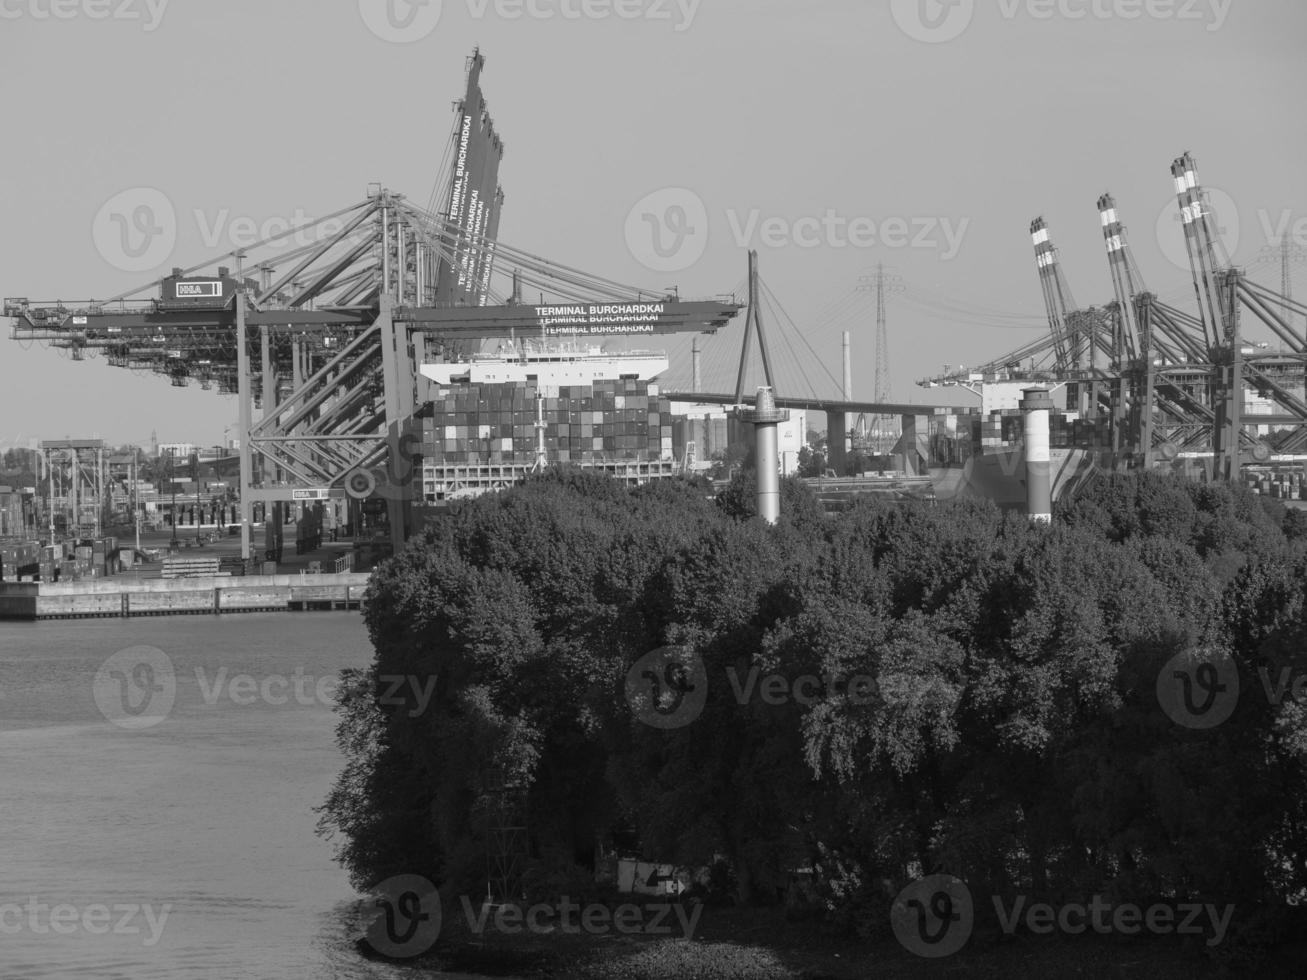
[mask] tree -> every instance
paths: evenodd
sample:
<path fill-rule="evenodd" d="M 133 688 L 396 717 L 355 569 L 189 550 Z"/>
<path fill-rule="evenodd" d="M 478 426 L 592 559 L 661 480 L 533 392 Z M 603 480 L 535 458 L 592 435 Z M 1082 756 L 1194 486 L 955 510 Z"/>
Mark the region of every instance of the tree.
<path fill-rule="evenodd" d="M 781 520 L 772 528 L 754 518 L 755 474 L 746 468 L 711 502 L 703 482 L 658 483 L 633 490 L 583 472 L 554 471 L 507 492 L 467 502 L 375 572 L 364 614 L 377 659 L 343 684 L 337 737 L 347 763 L 322 810 L 322 832 L 341 834 L 339 857 L 363 886 L 402 871 L 422 873 L 458 892 L 485 894 L 486 814 L 500 781 L 526 794 L 536 883 L 583 876 L 597 840 L 629 839 L 646 858 L 704 865 L 725 854 L 743 902 L 774 902 L 793 868 L 812 867 L 832 923 L 865 932 L 888 922 L 885 894 L 934 869 L 956 874 L 980 894 L 1060 901 L 1102 894 L 1137 903 L 1220 900 L 1236 905 L 1236 926 L 1251 931 L 1259 916 L 1276 923 L 1307 881 L 1307 710 L 1290 696 L 1276 700 L 1256 693 L 1307 670 L 1307 554 L 1284 537 L 1279 516 L 1240 490 L 1148 475 L 1101 477 L 1045 527 L 981 501 L 931 505 L 867 500 L 828 518 L 801 481 L 784 480 Z M 1190 730 L 1162 713 L 1156 687 L 1180 652 L 1227 650 L 1246 690 L 1226 723 L 1211 731 Z M 691 652 L 702 665 L 700 711 L 685 723 L 662 729 L 642 722 L 625 686 L 648 652 L 671 645 Z"/>

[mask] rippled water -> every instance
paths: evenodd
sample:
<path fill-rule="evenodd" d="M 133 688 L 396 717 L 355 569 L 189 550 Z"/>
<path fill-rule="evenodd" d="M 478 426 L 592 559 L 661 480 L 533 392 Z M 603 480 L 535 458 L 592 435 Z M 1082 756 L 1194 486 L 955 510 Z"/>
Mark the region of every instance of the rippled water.
<path fill-rule="evenodd" d="M 413 975 L 409 970 L 361 960 L 350 943 L 360 930 L 361 902 L 332 858 L 332 844 L 314 835 L 315 813 L 340 767 L 327 682 L 319 699 L 317 680 L 371 660 L 371 649 L 357 612 L 54 622 L 0 625 L 0 976 L 35 979 L 86 976 L 121 978 L 387 978 Z M 175 699 L 168 712 L 142 715 L 150 725 L 133 729 L 106 720 L 103 663 L 117 651 L 142 644 L 159 648 L 175 670 Z"/>

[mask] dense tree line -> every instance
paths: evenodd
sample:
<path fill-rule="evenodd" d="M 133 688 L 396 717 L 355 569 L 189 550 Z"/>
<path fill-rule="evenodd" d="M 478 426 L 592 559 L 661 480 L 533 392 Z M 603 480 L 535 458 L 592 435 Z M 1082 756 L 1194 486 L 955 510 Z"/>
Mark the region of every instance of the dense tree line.
<path fill-rule="evenodd" d="M 751 473 L 713 501 L 702 483 L 656 483 L 630 491 L 598 477 L 563 471 L 463 505 L 375 572 L 364 614 L 377 659 L 343 684 L 339 738 L 348 762 L 323 810 L 322 831 L 338 835 L 341 859 L 359 886 L 417 870 L 458 894 L 485 893 L 486 819 L 500 781 L 525 793 L 532 844 L 532 885 L 543 894 L 589 879 L 596 841 L 627 841 L 646 857 L 691 866 L 720 863 L 739 902 L 780 902 L 796 868 L 813 868 L 809 912 L 863 935 L 886 929 L 891 896 L 912 877 L 947 870 L 980 894 L 1081 902 L 1096 893 L 1142 904 L 1160 900 L 1233 903 L 1240 936 L 1270 938 L 1307 885 L 1307 710 L 1290 695 L 1276 705 L 1261 682 L 1307 670 L 1307 571 L 1301 518 L 1238 487 L 1157 475 L 1099 476 L 1045 528 L 981 502 L 901 506 L 869 500 L 829 518 L 800 484 L 786 480 L 781 524 L 768 528 L 753 516 Z M 1198 649 L 1230 651 L 1243 689 L 1230 720 L 1208 731 L 1179 726 L 1158 707 L 1158 671 L 1179 652 Z M 693 722 L 659 730 L 637 719 L 625 694 L 628 670 L 645 653 L 671 644 L 701 656 L 708 700 Z M 822 684 L 819 697 L 764 698 L 752 677 L 873 678 L 872 688 Z M 415 690 L 434 679 L 434 695 L 425 706 Z"/>

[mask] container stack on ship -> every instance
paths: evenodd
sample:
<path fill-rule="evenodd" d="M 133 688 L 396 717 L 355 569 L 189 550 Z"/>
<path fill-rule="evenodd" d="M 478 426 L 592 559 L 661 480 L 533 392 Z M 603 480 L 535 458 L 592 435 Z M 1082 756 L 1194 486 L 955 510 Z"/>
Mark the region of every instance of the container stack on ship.
<path fill-rule="evenodd" d="M 466 363 L 422 365 L 422 374 L 436 383 L 436 395 L 422 417 L 420 430 L 424 500 L 432 505 L 516 483 L 544 465 L 569 464 L 610 475 L 631 484 L 677 475 L 679 467 L 674 453 L 672 404 L 661 394 L 655 377 L 667 368 L 667 357 L 662 353 L 551 349 L 544 346 L 475 358 Z"/>

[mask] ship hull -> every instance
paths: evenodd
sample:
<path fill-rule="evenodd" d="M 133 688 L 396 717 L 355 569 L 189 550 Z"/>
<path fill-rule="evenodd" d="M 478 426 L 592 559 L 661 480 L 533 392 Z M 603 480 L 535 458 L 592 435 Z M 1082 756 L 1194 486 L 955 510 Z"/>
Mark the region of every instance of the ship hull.
<path fill-rule="evenodd" d="M 1024 509 L 1027 503 L 1025 463 L 1020 449 L 992 451 L 970 457 L 963 465 L 931 471 L 932 481 L 938 499 L 976 498 L 991 500 L 1003 509 Z M 1104 453 L 1081 449 L 1052 448 L 1049 453 L 1053 501 L 1081 484 L 1099 469 L 1112 467 Z"/>

